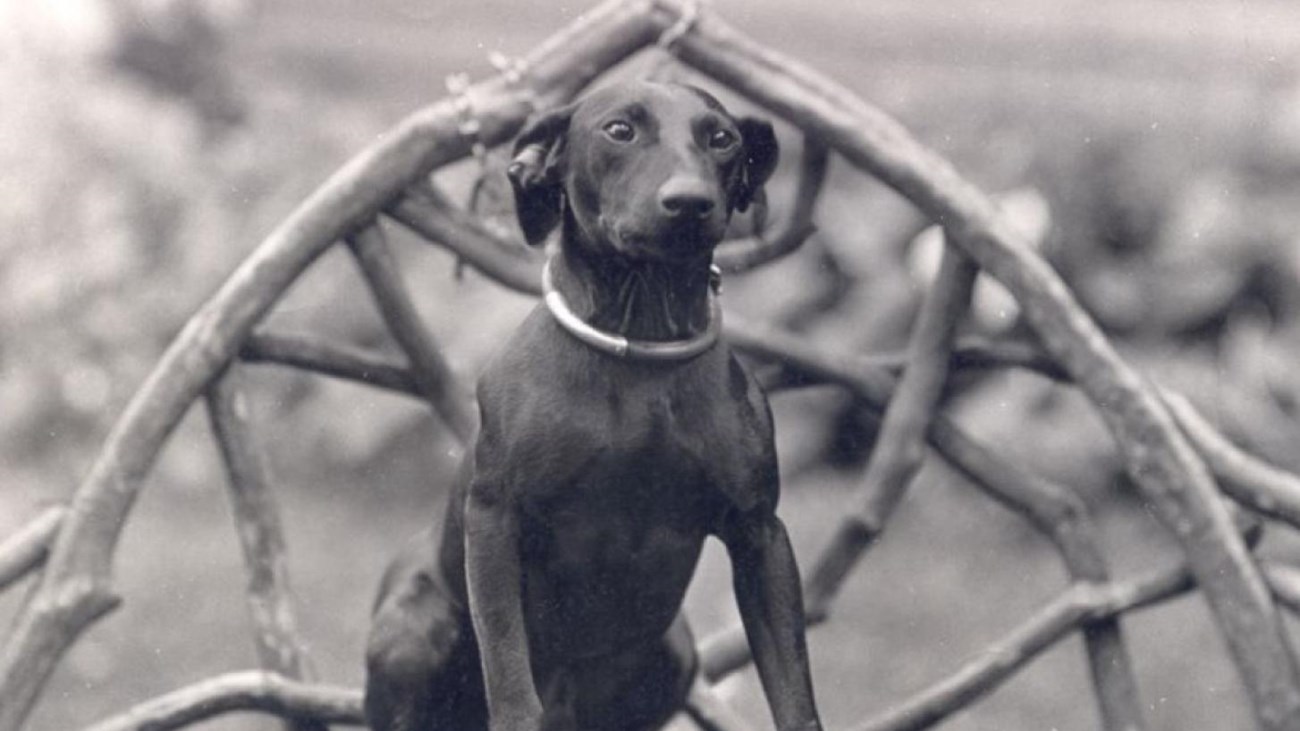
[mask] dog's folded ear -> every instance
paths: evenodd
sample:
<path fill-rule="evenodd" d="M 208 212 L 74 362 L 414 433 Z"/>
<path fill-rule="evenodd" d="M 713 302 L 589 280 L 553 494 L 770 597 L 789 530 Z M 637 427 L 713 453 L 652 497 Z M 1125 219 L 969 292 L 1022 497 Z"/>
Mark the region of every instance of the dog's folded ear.
<path fill-rule="evenodd" d="M 772 125 L 767 121 L 751 117 L 744 117 L 737 121 L 744 148 L 744 156 L 740 173 L 733 189 L 731 202 L 734 209 L 743 212 L 755 201 L 761 199 L 763 186 L 776 169 L 779 156 L 779 146 Z"/>
<path fill-rule="evenodd" d="M 536 245 L 544 240 L 560 221 L 563 189 L 565 140 L 573 110 L 572 105 L 548 112 L 528 123 L 515 141 L 512 160 L 506 171 L 514 192 L 517 217 L 528 245 Z"/>

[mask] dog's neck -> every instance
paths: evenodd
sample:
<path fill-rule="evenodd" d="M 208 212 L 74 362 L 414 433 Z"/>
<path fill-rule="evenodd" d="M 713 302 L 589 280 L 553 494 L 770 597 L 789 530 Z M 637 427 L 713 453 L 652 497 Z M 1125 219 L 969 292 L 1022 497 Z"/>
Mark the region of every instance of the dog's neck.
<path fill-rule="evenodd" d="M 578 317 L 594 328 L 634 340 L 665 341 L 689 339 L 706 331 L 709 325 L 710 254 L 679 262 L 631 260 L 616 255 L 599 253 L 566 237 L 562 242 L 554 273 L 555 286 Z"/>

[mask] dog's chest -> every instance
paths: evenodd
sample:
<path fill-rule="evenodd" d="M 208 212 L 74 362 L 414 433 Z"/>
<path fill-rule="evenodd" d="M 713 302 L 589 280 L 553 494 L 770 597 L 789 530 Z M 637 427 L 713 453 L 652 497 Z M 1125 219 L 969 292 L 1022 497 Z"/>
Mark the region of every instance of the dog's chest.
<path fill-rule="evenodd" d="M 676 525 L 695 520 L 711 531 L 714 521 L 727 507 L 751 508 L 764 477 L 775 475 L 770 418 L 757 387 L 725 348 L 719 347 L 687 362 L 664 365 L 621 361 L 593 352 L 561 333 L 549 332 L 550 322 L 542 319 L 502 360 L 481 391 L 486 449 L 480 448 L 478 470 L 492 481 L 513 486 L 526 512 L 559 523 L 570 509 L 591 518 L 603 515 L 611 520 Z"/>
<path fill-rule="evenodd" d="M 612 383 L 586 392 L 576 403 L 572 415 L 550 426 L 554 449 L 564 454 L 567 469 L 552 471 L 546 485 L 537 485 L 533 492 L 539 507 L 552 509 L 569 502 L 579 502 L 589 511 L 624 512 L 649 518 L 666 513 L 703 511 L 717 483 L 733 478 L 721 472 L 717 454 L 745 448 L 736 438 L 738 419 L 728 404 L 711 403 L 693 387 L 669 379 Z"/>

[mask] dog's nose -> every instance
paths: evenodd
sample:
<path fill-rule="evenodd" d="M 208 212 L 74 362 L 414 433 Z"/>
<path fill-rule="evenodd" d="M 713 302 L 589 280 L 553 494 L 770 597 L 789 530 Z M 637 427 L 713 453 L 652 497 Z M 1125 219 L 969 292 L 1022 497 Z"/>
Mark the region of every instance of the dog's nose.
<path fill-rule="evenodd" d="M 703 181 L 678 178 L 674 178 L 666 182 L 660 190 L 659 199 L 662 208 L 669 216 L 684 218 L 703 218 L 709 215 L 715 207 L 715 202 L 707 186 Z"/>

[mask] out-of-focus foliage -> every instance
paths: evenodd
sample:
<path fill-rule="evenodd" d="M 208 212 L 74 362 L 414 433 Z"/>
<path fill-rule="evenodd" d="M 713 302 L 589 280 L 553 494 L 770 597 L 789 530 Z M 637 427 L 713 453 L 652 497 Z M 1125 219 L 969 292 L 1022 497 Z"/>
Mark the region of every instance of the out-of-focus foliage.
<path fill-rule="evenodd" d="M 0 265 L 0 457 L 9 465 L 35 469 L 29 483 L 62 483 L 61 493 L 76 479 L 125 402 L 184 319 L 329 166 L 360 145 L 350 118 L 365 110 L 339 109 L 336 120 L 309 119 L 291 111 L 301 102 L 247 86 L 232 72 L 225 50 L 231 34 L 246 28 L 253 8 L 237 1 L 177 2 L 82 0 L 66 3 L 0 4 L 0 85 L 7 93 L 0 111 Z"/>

